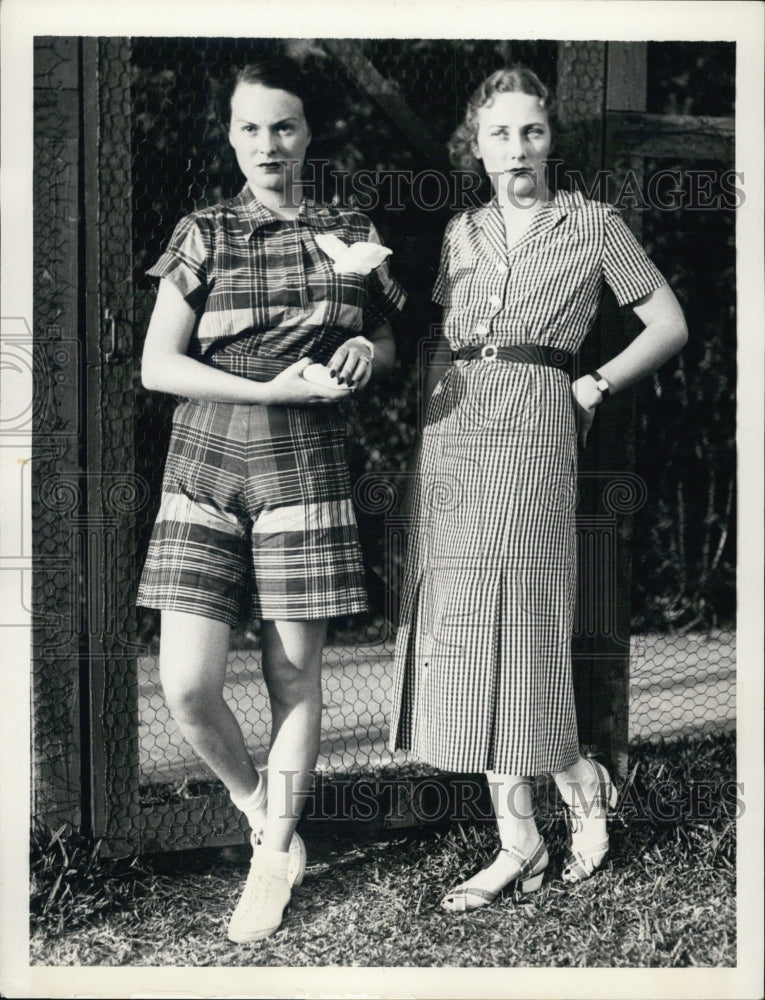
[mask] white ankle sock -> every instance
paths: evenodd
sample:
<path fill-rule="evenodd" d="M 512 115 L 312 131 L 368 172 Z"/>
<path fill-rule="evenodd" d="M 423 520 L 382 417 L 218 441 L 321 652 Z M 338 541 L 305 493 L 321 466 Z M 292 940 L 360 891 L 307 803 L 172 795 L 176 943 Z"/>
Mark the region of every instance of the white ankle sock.
<path fill-rule="evenodd" d="M 239 798 L 231 794 L 232 803 L 241 811 L 245 814 L 251 827 L 256 827 L 255 818 L 262 819 L 266 812 L 267 801 L 266 788 L 265 782 L 261 773 L 260 779 L 256 788 L 250 795 L 243 798 Z"/>
<path fill-rule="evenodd" d="M 257 845 L 253 851 L 252 863 L 259 869 L 267 871 L 271 874 L 286 878 L 289 858 L 289 852 L 282 852 L 267 848 L 261 845 Z"/>

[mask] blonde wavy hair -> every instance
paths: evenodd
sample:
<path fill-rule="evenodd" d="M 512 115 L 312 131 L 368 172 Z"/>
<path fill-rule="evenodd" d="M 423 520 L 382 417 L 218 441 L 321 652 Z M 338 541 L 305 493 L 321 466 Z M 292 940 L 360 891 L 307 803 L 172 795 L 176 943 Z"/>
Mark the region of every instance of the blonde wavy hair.
<path fill-rule="evenodd" d="M 556 105 L 553 93 L 538 77 L 532 70 L 520 63 L 496 71 L 483 81 L 470 97 L 464 120 L 454 132 L 448 145 L 451 162 L 459 169 L 477 171 L 480 163 L 474 156 L 471 148 L 476 139 L 478 128 L 478 113 L 481 108 L 491 103 L 496 94 L 516 92 L 538 97 L 543 108 L 547 114 L 553 136 L 557 132 Z"/>

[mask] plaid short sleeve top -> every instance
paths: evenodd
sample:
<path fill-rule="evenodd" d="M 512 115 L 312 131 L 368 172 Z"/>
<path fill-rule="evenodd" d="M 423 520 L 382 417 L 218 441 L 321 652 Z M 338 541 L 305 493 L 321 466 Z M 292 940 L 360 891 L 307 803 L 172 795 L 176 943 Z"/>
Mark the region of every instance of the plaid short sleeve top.
<path fill-rule="evenodd" d="M 147 274 L 168 279 L 175 284 L 198 317 L 188 349 L 189 355 L 236 374 L 261 381 L 270 379 L 299 358 L 306 356 L 325 362 L 339 344 L 350 337 L 371 331 L 388 321 L 404 305 L 405 293 L 391 276 L 386 262 L 366 276 L 353 273 L 335 274 L 332 260 L 316 245 L 315 233 L 332 233 L 348 245 L 360 241 L 381 243 L 372 222 L 359 212 L 321 205 L 305 198 L 295 220 L 282 220 L 265 207 L 246 186 L 237 197 L 187 215 L 178 223 L 166 249 Z"/>
<path fill-rule="evenodd" d="M 463 346 L 486 343 L 501 345 L 532 343 L 551 346 L 577 353 L 598 311 L 606 284 L 612 289 L 620 306 L 633 302 L 666 283 L 614 207 L 587 199 L 578 193 L 560 192 L 538 212 L 523 239 L 507 250 L 501 210 L 496 201 L 457 215 L 447 224 L 433 299 L 444 308 L 445 334 L 453 350 Z"/>

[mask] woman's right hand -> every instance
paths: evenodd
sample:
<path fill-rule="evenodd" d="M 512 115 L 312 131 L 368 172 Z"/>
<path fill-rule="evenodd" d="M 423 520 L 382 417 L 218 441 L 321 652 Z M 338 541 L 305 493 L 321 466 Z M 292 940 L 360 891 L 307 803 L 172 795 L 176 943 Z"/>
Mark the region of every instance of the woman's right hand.
<path fill-rule="evenodd" d="M 571 383 L 571 392 L 575 407 L 576 426 L 581 447 L 585 448 L 588 435 L 593 424 L 597 407 L 602 400 L 602 395 L 598 389 L 592 376 L 588 374 Z"/>
<path fill-rule="evenodd" d="M 268 405 L 283 405 L 306 406 L 332 404 L 349 397 L 353 392 L 347 385 L 339 386 L 327 386 L 305 379 L 302 374 L 305 368 L 313 361 L 309 358 L 303 358 L 289 366 L 277 376 L 265 384 L 266 398 L 262 401 Z"/>

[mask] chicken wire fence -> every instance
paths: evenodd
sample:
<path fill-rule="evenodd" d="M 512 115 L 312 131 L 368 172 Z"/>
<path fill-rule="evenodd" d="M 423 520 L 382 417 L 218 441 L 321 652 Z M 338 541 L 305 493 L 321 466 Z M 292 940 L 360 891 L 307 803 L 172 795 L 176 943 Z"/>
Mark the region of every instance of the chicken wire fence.
<path fill-rule="evenodd" d="M 112 92 L 98 104 L 101 282 L 123 273 L 103 336 L 114 336 L 114 308 L 131 319 L 121 331 L 120 372 L 99 382 L 99 398 L 87 400 L 91 432 L 87 449 L 66 457 L 74 470 L 90 462 L 98 435 L 100 475 L 128 475 L 130 496 L 114 524 L 120 558 L 113 562 L 115 632 L 131 637 L 116 648 L 104 647 L 110 696 L 70 725 L 75 743 L 95 721 L 101 727 L 104 783 L 104 810 L 138 776 L 124 828 L 145 851 L 242 840 L 246 831 L 211 772 L 194 756 L 169 715 L 158 680 L 159 616 L 133 607 L 137 578 L 155 516 L 174 400 L 142 390 L 138 363 L 155 293 L 146 275 L 182 214 L 235 194 L 243 184 L 218 113 L 221 85 L 232 67 L 260 54 L 285 49 L 308 67 L 322 96 L 323 120 L 314 123 L 307 178 L 317 198 L 356 206 L 369 214 L 393 253 L 392 270 L 410 294 L 406 311 L 396 326 L 398 367 L 347 408 L 349 458 L 370 598 L 370 614 L 331 622 L 324 660 L 324 716 L 318 772 L 324 777 L 365 776 L 400 778 L 430 773 L 412 757 L 385 749 L 395 610 L 404 550 L 404 527 L 395 512 L 418 422 L 418 363 L 438 320 L 430 298 L 443 228 L 455 209 L 461 182 L 448 163 L 444 148 L 474 85 L 495 68 L 519 59 L 555 87 L 561 46 L 556 42 L 370 40 L 346 46 L 334 40 L 134 38 L 100 48 Z M 719 732 L 734 727 L 734 637 L 730 597 L 732 579 L 719 582 L 730 562 L 733 410 L 720 410 L 702 445 L 693 438 L 697 425 L 682 432 L 680 445 L 662 430 L 659 404 L 679 407 L 686 419 L 705 399 L 682 399 L 688 369 L 711 373 L 722 325 L 730 358 L 734 355 L 732 211 L 706 223 L 701 239 L 728 248 L 728 282 L 704 287 L 692 249 L 680 263 L 671 254 L 664 215 L 645 212 L 642 238 L 671 277 L 684 304 L 699 295 L 705 305 L 696 342 L 676 369 L 662 373 L 643 392 L 637 431 L 637 469 L 647 494 L 635 517 L 635 568 L 641 584 L 632 590 L 635 633 L 631 638 L 630 737 L 640 740 Z M 32 511 L 41 569 L 34 586 L 38 627 L 58 594 L 66 594 L 84 617 L 98 587 L 51 558 L 70 544 L 78 508 L 46 503 L 45 483 L 38 480 Z M 225 692 L 257 764 L 265 759 L 270 716 L 259 664 L 259 621 L 242 621 L 233 634 Z M 61 674 L 37 667 L 33 702 L 37 764 L 56 774 L 48 731 L 67 729 L 60 715 L 71 716 L 83 670 Z M 66 258 L 66 245 L 52 246 L 54 224 L 36 247 L 39 319 L 55 313 L 61 284 L 46 281 L 51 261 Z M 43 143 L 35 164 L 38 231 L 43 232 L 47 185 L 73 147 Z M 596 88 L 600 49 L 590 47 L 575 67 L 583 94 Z M 708 392 L 729 406 L 736 374 L 730 363 L 719 366 Z M 130 146 L 109 148 L 110 116 L 128 115 Z M 695 216 L 677 213 L 670 217 L 675 233 L 684 222 L 690 243 L 700 235 Z M 657 466 L 679 454 L 685 458 L 663 481 L 653 477 Z M 70 451 L 79 428 L 75 419 L 63 434 Z M 675 484 L 685 481 L 687 489 L 680 508 Z M 48 429 L 47 415 L 38 425 L 38 442 Z M 50 658 L 38 642 L 37 664 Z"/>

